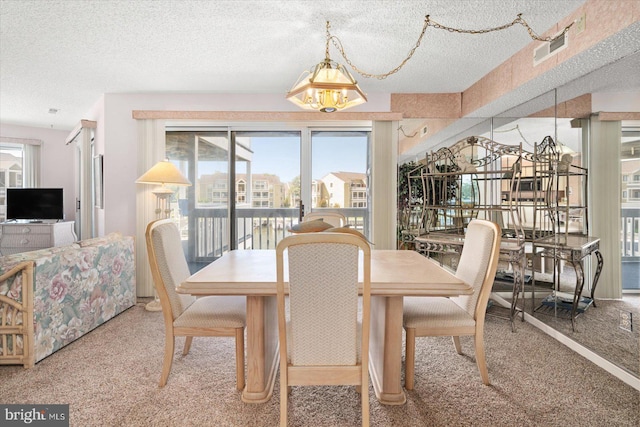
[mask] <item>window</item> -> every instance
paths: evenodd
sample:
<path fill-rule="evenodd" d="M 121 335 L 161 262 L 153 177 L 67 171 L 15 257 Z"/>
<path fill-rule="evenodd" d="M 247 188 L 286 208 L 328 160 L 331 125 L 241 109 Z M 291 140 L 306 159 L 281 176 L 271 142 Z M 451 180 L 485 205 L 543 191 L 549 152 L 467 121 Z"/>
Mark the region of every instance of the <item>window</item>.
<path fill-rule="evenodd" d="M 623 175 L 622 180 L 624 182 L 628 182 L 628 175 Z"/>
<path fill-rule="evenodd" d="M 14 138 L 0 138 L 0 222 L 6 219 L 6 205 L 5 200 L 6 188 L 13 187 L 38 187 L 40 183 L 39 181 L 40 159 L 40 147 L 41 141 L 37 140 Z"/>
<path fill-rule="evenodd" d="M 637 174 L 633 176 L 633 181 L 636 182 L 640 182 L 640 175 Z"/>

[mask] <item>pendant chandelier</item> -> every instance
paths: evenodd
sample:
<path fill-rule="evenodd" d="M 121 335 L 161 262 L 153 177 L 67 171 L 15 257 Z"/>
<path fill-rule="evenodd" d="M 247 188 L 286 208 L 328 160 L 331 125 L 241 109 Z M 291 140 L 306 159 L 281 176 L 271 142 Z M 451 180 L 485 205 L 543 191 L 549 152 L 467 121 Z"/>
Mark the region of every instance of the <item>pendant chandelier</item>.
<path fill-rule="evenodd" d="M 316 110 L 329 113 L 359 105 L 367 101 L 366 96 L 362 91 L 353 77 L 344 66 L 331 60 L 329 56 L 329 44 L 331 37 L 329 30 L 330 25 L 327 20 L 327 35 L 325 55 L 325 59 L 310 70 L 305 71 L 287 95 L 287 99 L 304 109 Z"/>
<path fill-rule="evenodd" d="M 353 107 L 367 102 L 366 95 L 358 85 L 356 80 L 344 66 L 330 59 L 329 50 L 330 41 L 338 49 L 345 61 L 352 69 L 365 78 L 371 78 L 384 79 L 397 72 L 409 61 L 420 44 L 429 26 L 450 32 L 469 34 L 480 34 L 507 29 L 517 24 L 524 26 L 533 40 L 549 42 L 564 35 L 576 21 L 565 27 L 562 32 L 553 37 L 539 37 L 519 13 L 512 22 L 496 27 L 486 29 L 474 30 L 461 29 L 445 26 L 433 21 L 426 15 L 422 30 L 417 41 L 405 59 L 395 68 L 385 74 L 373 74 L 362 71 L 350 61 L 339 39 L 331 34 L 329 21 L 326 22 L 326 36 L 325 59 L 310 69 L 303 72 L 300 77 L 287 94 L 286 98 L 301 108 L 329 113 Z"/>

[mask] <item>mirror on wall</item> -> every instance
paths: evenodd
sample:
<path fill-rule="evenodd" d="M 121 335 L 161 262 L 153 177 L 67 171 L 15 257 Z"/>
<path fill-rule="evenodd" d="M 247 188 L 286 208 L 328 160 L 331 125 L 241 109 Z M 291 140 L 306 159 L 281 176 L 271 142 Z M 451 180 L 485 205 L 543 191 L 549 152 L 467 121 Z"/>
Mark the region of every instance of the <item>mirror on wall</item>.
<path fill-rule="evenodd" d="M 590 196 L 589 169 L 598 168 L 600 159 L 589 158 L 591 143 L 590 120 L 600 120 L 598 112 L 618 113 L 607 116 L 606 121 L 619 122 L 620 133 L 605 142 L 620 154 L 620 204 L 607 206 L 608 218 L 620 218 L 620 235 L 592 236 L 608 242 L 610 248 L 621 248 L 620 258 L 603 251 L 603 263 L 622 270 L 620 283 L 597 284 L 602 287 L 617 288 L 622 297 L 595 297 L 595 303 L 584 310 L 572 321 L 564 309 L 541 310 L 542 300 L 557 288 L 572 295 L 578 276 L 583 273 L 585 285 L 582 295 L 588 296 L 598 269 L 598 259 L 591 254 L 583 259 L 584 271 L 577 272 L 571 262 L 533 256 L 531 242 L 526 247 L 526 265 L 524 275 L 525 311 L 536 320 L 635 377 L 640 378 L 640 248 L 640 115 L 640 75 L 635 70 L 640 69 L 640 53 L 636 54 L 601 68 L 566 85 L 559 87 L 492 118 L 465 118 L 447 126 L 428 141 L 430 148 L 415 156 L 416 163 L 429 152 L 448 147 L 469 136 L 482 136 L 503 144 L 522 144 L 523 151 L 536 152 L 546 137 L 551 137 L 556 144 L 559 159 L 563 156 L 571 170 L 580 171 L 574 176 L 564 178 L 550 198 L 556 207 L 538 214 L 554 216 L 556 231 L 588 236 L 592 231 L 590 207 L 599 200 Z M 508 283 L 493 287 L 497 294 L 508 300 L 512 288 Z M 521 211 L 522 221 L 530 228 L 533 212 L 531 206 L 524 206 Z M 527 203 L 534 204 L 531 196 Z M 567 208 L 557 209 L 558 204 Z"/>
<path fill-rule="evenodd" d="M 622 317 L 637 318 L 640 294 L 626 290 L 624 280 L 616 285 L 622 290 L 622 298 L 596 297 L 595 304 L 585 306 L 584 312 L 579 303 L 577 316 L 572 323 L 572 304 L 565 303 L 545 304 L 555 294 L 573 297 L 580 275 L 584 276 L 584 289 L 582 293 L 589 302 L 595 274 L 598 270 L 597 258 L 591 254 L 585 255 L 581 261 L 584 272 L 578 271 L 572 262 L 534 255 L 535 241 L 527 248 L 527 265 L 524 284 L 526 311 L 535 318 L 565 336 L 635 376 L 640 377 L 639 333 L 637 325 L 624 327 Z M 597 158 L 588 163 L 589 136 L 587 131 L 573 125 L 571 117 L 494 118 L 493 139 L 507 143 L 523 142 L 523 151 L 533 150 L 548 135 L 553 137 L 562 153 L 567 155 L 574 167 L 582 173 L 566 178 L 567 182 L 559 186 L 557 195 L 552 202 L 545 200 L 542 204 L 541 216 L 557 216 L 555 233 L 563 234 L 565 230 L 572 234 L 600 239 L 618 239 L 620 244 L 615 246 L 633 248 L 635 241 L 624 242 L 625 236 L 630 238 L 636 224 L 640 219 L 633 208 L 621 210 L 621 206 L 610 206 L 610 216 L 625 217 L 619 236 L 599 236 L 594 234 L 589 222 L 589 206 L 598 202 L 596 198 L 588 200 L 589 169 L 598 167 Z M 521 219 L 525 229 L 530 229 L 533 214 L 532 207 L 540 202 L 528 201 L 525 196 L 522 202 Z M 629 249 L 628 257 L 622 257 L 628 271 L 638 267 L 638 255 Z M 545 236 L 549 228 L 537 221 L 533 226 L 540 236 Z M 603 256 L 604 263 L 619 262 L 605 252 Z M 620 146 L 620 140 L 610 142 L 614 146 Z M 627 203 L 632 205 L 635 201 L 631 196 Z M 632 171 L 626 177 L 632 181 Z M 565 204 L 570 207 L 565 215 Z M 530 174 L 523 172 L 523 179 Z"/>

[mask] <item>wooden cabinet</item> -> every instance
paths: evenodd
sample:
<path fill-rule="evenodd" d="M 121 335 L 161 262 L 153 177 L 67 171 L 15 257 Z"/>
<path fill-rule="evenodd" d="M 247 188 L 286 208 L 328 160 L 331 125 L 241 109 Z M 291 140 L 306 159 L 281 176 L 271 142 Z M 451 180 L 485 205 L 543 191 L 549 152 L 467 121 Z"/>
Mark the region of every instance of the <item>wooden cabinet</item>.
<path fill-rule="evenodd" d="M 74 243 L 77 239 L 74 229 L 74 221 L 66 221 L 62 222 L 24 223 L 12 222 L 0 223 L 0 252 L 2 256 L 57 246 L 61 246 Z"/>

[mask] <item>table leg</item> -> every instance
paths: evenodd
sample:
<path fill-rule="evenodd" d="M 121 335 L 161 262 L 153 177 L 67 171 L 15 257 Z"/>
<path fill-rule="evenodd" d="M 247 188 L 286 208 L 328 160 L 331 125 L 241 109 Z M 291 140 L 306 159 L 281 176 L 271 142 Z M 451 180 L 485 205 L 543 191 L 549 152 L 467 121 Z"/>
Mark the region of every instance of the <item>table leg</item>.
<path fill-rule="evenodd" d="M 582 292 L 584 284 L 584 274 L 583 269 L 582 260 L 577 262 L 572 262 L 575 270 L 576 276 L 576 286 L 573 301 L 571 315 L 572 330 L 575 332 L 575 319 L 577 315 L 577 308 L 580 300 L 582 296 Z"/>
<path fill-rule="evenodd" d="M 601 272 L 603 268 L 603 258 L 599 250 L 593 251 L 597 258 L 597 266 L 593 281 L 591 292 L 591 296 L 592 302 L 594 307 L 596 307 L 595 299 L 594 294 L 595 296 L 595 291 Z"/>
<path fill-rule="evenodd" d="M 246 386 L 242 394 L 242 400 L 247 403 L 264 403 L 272 397 L 279 361 L 279 353 L 276 296 L 247 296 L 247 303 L 246 329 L 247 341 L 246 353 L 247 363 L 247 373 Z"/>
<path fill-rule="evenodd" d="M 403 301 L 402 296 L 371 296 L 371 318 L 370 347 L 369 352 L 370 356 L 369 371 L 376 396 L 380 403 L 390 405 L 402 405 L 407 401 L 401 383 L 402 353 L 402 335 Z"/>
<path fill-rule="evenodd" d="M 517 261 L 511 263 L 514 275 L 513 283 L 512 298 L 510 310 L 510 317 L 512 332 L 515 332 L 515 319 L 519 310 L 522 314 L 521 320 L 524 321 L 525 302 L 524 291 L 524 253 L 523 256 L 519 257 Z M 520 310 L 517 305 L 522 293 L 522 309 Z"/>

